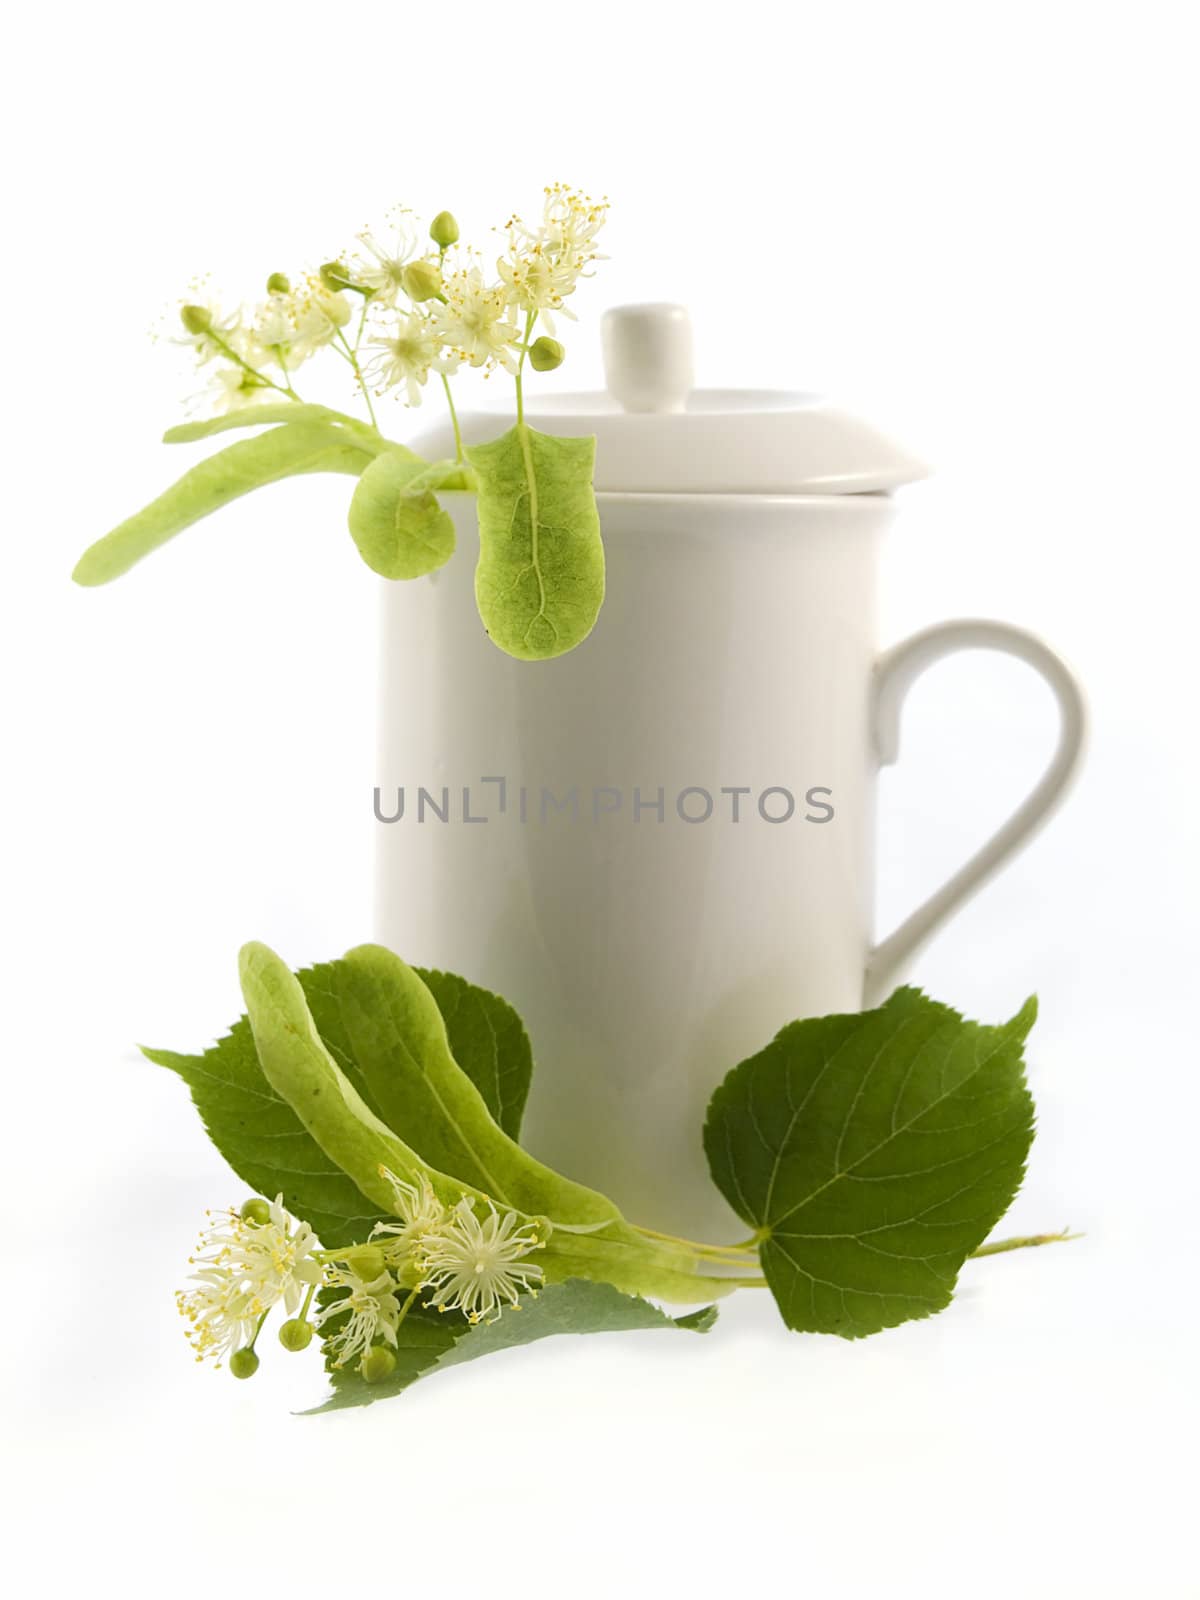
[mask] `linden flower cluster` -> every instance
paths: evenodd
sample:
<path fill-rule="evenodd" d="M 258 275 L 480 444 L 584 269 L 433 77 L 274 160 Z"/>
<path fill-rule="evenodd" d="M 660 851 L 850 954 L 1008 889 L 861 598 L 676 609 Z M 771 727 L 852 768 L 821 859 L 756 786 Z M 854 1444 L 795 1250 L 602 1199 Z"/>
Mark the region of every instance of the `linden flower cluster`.
<path fill-rule="evenodd" d="M 239 1213 L 230 1210 L 213 1218 L 202 1234 L 195 1253 L 188 1261 L 199 1269 L 190 1276 L 196 1288 L 176 1294 L 177 1305 L 188 1325 L 188 1336 L 198 1360 L 251 1353 L 257 1333 L 269 1312 L 280 1303 L 293 1315 L 303 1300 L 306 1308 L 324 1275 L 318 1252 L 318 1240 L 309 1226 L 289 1217 L 279 1196 L 269 1205 L 261 1199 L 249 1200 Z"/>
<path fill-rule="evenodd" d="M 258 1197 L 212 1221 L 201 1237 L 191 1281 L 197 1286 L 176 1296 L 198 1359 L 227 1357 L 234 1377 L 250 1377 L 257 1369 L 256 1339 L 271 1309 L 282 1303 L 289 1316 L 279 1329 L 279 1340 L 288 1351 L 304 1350 L 318 1330 L 334 1367 L 355 1366 L 366 1382 L 379 1382 L 395 1369 L 398 1329 L 418 1296 L 428 1293 L 424 1306 L 462 1314 L 471 1324 L 498 1318 L 506 1307 L 518 1308 L 521 1294 L 536 1293 L 544 1274 L 527 1257 L 544 1245 L 548 1225 L 487 1205 L 481 1221 L 475 1200 L 464 1196 L 453 1208 L 443 1204 L 423 1176 L 412 1185 L 383 1169 L 394 1192 L 395 1222 L 376 1224 L 368 1242 L 339 1250 L 323 1251 L 310 1227 L 287 1215 L 280 1195 L 270 1204 Z M 319 1286 L 330 1291 L 310 1317 L 313 1295 Z"/>
<path fill-rule="evenodd" d="M 505 226 L 506 248 L 489 277 L 479 252 L 460 246 L 458 221 L 445 210 L 424 231 L 407 210 L 396 210 L 381 229 L 362 231 L 344 259 L 330 261 L 295 285 L 282 273 L 271 274 L 261 305 L 228 311 L 201 291 L 181 307 L 181 321 L 199 366 L 213 369 L 205 402 L 221 413 L 267 401 L 301 398 L 294 384 L 300 369 L 319 351 L 330 349 L 348 365 L 375 424 L 372 397 L 395 392 L 409 406 L 418 405 L 431 375 L 439 377 L 454 416 L 449 380 L 460 368 L 507 372 L 519 381 L 526 358 L 537 371 L 554 370 L 566 355 L 556 336 L 555 315 L 575 318 L 567 302 L 600 257 L 596 240 L 609 206 L 561 184 L 545 189 L 541 219 L 531 226 L 514 215 Z"/>
<path fill-rule="evenodd" d="M 310 274 L 294 287 L 283 274 L 273 274 L 267 284 L 267 297 L 258 307 L 226 310 L 208 294 L 185 303 L 179 312 L 185 335 L 175 341 L 192 349 L 198 368 L 211 368 L 209 389 L 199 400 L 221 414 L 282 397 L 299 399 L 291 381 L 299 369 L 318 352 L 344 338 L 342 331 L 351 320 L 353 310 L 345 295 L 330 287 L 319 274 Z"/>

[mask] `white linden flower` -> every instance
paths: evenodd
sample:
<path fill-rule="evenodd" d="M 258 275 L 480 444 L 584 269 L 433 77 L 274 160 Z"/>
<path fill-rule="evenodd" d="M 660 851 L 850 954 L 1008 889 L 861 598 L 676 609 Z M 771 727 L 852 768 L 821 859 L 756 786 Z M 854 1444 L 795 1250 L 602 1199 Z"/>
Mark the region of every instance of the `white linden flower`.
<path fill-rule="evenodd" d="M 227 324 L 222 335 L 227 348 L 210 347 L 221 364 L 211 368 L 208 387 L 187 399 L 187 409 L 191 415 L 225 414 L 278 397 L 266 378 L 258 375 L 272 357 L 272 353 L 261 346 L 250 329 L 243 326 L 232 327 Z M 206 367 L 209 358 L 201 356 L 199 364 Z"/>
<path fill-rule="evenodd" d="M 553 334 L 554 327 L 552 312 L 557 311 L 575 321 L 574 314 L 564 304 L 565 297 L 573 293 L 581 269 L 572 261 L 554 261 L 539 245 L 522 252 L 512 251 L 510 259 L 500 259 L 497 264 L 498 271 L 506 287 L 510 303 L 522 311 L 539 313 L 547 329 Z"/>
<path fill-rule="evenodd" d="M 368 341 L 368 348 L 377 352 L 364 364 L 364 378 L 380 392 L 405 384 L 408 405 L 420 404 L 421 390 L 431 369 L 446 370 L 448 363 L 439 360 L 440 341 L 431 321 L 416 312 L 383 327 Z"/>
<path fill-rule="evenodd" d="M 296 1222 L 283 1208 L 281 1195 L 270 1206 L 270 1221 L 257 1226 L 231 1209 L 203 1230 L 193 1262 L 200 1269 L 190 1276 L 198 1287 L 176 1294 L 178 1308 L 189 1324 L 188 1335 L 198 1359 L 219 1358 L 250 1343 L 263 1316 L 281 1301 L 289 1315 L 294 1314 L 308 1288 L 322 1281 L 322 1267 L 312 1256 L 319 1243 L 308 1224 Z"/>
<path fill-rule="evenodd" d="M 601 257 L 594 242 L 608 215 L 608 201 L 598 202 L 561 183 L 547 189 L 540 227 L 530 228 L 516 216 L 509 219 L 509 256 L 497 265 L 511 302 L 521 310 L 540 314 L 550 331 L 554 331 L 554 320 L 549 313 L 558 310 L 574 321 L 574 315 L 563 303 L 582 277 L 590 277 L 588 268 Z"/>
<path fill-rule="evenodd" d="M 346 1322 L 328 1337 L 327 1342 L 336 1366 L 340 1367 L 367 1354 L 372 1345 L 383 1341 L 395 1347 L 400 1308 L 394 1292 L 395 1284 L 387 1273 L 368 1285 L 343 1263 L 332 1263 L 326 1283 L 330 1286 L 348 1291 L 344 1296 L 329 1302 L 318 1311 L 314 1319 L 318 1327 L 338 1316 L 348 1313 Z"/>
<path fill-rule="evenodd" d="M 381 1168 L 382 1174 L 392 1187 L 394 1195 L 394 1209 L 400 1220 L 395 1223 L 377 1223 L 372 1231 L 372 1238 L 391 1235 L 391 1242 L 382 1245 L 390 1264 L 401 1267 L 412 1261 L 418 1252 L 423 1252 L 431 1239 L 441 1234 L 451 1219 L 451 1214 L 435 1193 L 427 1178 L 421 1174 L 416 1185 L 407 1183 L 387 1168 Z"/>
<path fill-rule="evenodd" d="M 365 253 L 354 258 L 354 279 L 374 291 L 373 304 L 383 307 L 393 306 L 402 290 L 403 268 L 417 255 L 420 245 L 415 229 L 403 221 L 398 221 L 391 242 L 382 244 L 369 230 L 357 235 Z"/>
<path fill-rule="evenodd" d="M 429 1241 L 424 1251 L 424 1280 L 422 1286 L 436 1291 L 429 1303 L 442 1311 L 461 1310 L 472 1324 L 501 1313 L 505 1305 L 516 1306 L 522 1293 L 534 1291 L 544 1278 L 541 1268 L 523 1262 L 530 1252 L 544 1245 L 536 1224 L 519 1218 L 517 1214 L 507 1210 L 501 1217 L 489 1201 L 489 1215 L 480 1223 L 468 1198 L 458 1204 L 447 1227 Z"/>
<path fill-rule="evenodd" d="M 204 396 L 205 408 L 220 414 L 230 413 L 277 398 L 277 392 L 264 382 L 259 381 L 242 367 L 228 366 L 216 370 Z"/>
<path fill-rule="evenodd" d="M 607 215 L 607 202 L 596 202 L 567 186 L 557 185 L 547 189 L 541 226 L 532 230 L 515 216 L 508 222 L 509 256 L 497 263 L 511 303 L 525 312 L 540 313 L 547 327 L 553 332 L 551 312 L 559 311 L 575 320 L 564 303 L 592 263 L 600 257 L 594 243 Z"/>
<path fill-rule="evenodd" d="M 558 184 L 546 188 L 542 223 L 536 237 L 556 259 L 569 257 L 580 258 L 585 263 L 601 258 L 595 247 L 596 236 L 607 218 L 608 204 L 606 199 L 598 202 L 567 186 Z"/>
<path fill-rule="evenodd" d="M 293 336 L 288 343 L 287 358 L 289 370 L 302 362 L 330 343 L 351 318 L 352 309 L 344 294 L 329 289 L 313 274 L 287 297 Z"/>
<path fill-rule="evenodd" d="M 241 307 L 225 310 L 211 295 L 199 294 L 194 298 L 189 298 L 181 309 L 201 312 L 204 324 L 193 329 L 185 324 L 180 332 L 172 336 L 171 342 L 191 350 L 198 365 L 203 365 L 215 358 L 226 356 L 222 344 L 230 346 L 241 353 L 240 345 L 246 338 Z"/>
<path fill-rule="evenodd" d="M 519 337 L 519 329 L 509 317 L 505 290 L 498 286 L 485 286 L 479 267 L 474 266 L 447 275 L 443 285 L 446 301 L 434 314 L 434 328 L 453 353 L 476 368 L 496 364 L 515 375 L 519 366 L 512 346 Z"/>
<path fill-rule="evenodd" d="M 288 376 L 335 335 L 337 326 L 332 318 L 321 314 L 313 308 L 320 303 L 307 283 L 299 292 L 273 293 L 256 308 L 247 336 L 247 348 L 238 352 L 253 366 L 260 369 L 273 364 Z M 329 294 L 321 284 L 321 295 Z"/>
<path fill-rule="evenodd" d="M 253 339 L 268 358 L 278 361 L 281 354 L 285 355 L 295 336 L 296 331 L 290 295 L 275 293 L 256 310 L 253 328 Z"/>

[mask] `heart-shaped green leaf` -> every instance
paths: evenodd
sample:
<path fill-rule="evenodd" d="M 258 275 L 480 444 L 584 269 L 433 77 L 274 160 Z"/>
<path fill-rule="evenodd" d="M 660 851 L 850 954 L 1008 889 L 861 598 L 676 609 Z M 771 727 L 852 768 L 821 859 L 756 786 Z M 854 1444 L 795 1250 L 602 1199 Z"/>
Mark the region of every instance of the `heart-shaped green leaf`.
<path fill-rule="evenodd" d="M 980 1027 L 913 989 L 902 989 L 879 1010 L 792 1023 L 763 1051 L 732 1070 L 712 1098 L 703 1134 L 714 1181 L 740 1216 L 760 1233 L 762 1267 L 789 1328 L 858 1337 L 938 1311 L 949 1303 L 959 1269 L 1005 1213 L 1020 1184 L 1033 1133 L 1033 1105 L 1025 1085 L 1021 1047 L 1037 1013 L 1032 999 L 1007 1026 Z"/>

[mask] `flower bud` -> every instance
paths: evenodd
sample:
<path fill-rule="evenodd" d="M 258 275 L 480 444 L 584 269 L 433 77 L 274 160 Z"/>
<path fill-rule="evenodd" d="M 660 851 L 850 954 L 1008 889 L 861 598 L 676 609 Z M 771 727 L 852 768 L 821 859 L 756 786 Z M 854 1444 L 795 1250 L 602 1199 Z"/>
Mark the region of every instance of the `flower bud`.
<path fill-rule="evenodd" d="M 293 1318 L 283 1323 L 278 1332 L 279 1341 L 284 1348 L 291 1352 L 300 1352 L 309 1345 L 313 1336 L 313 1326 L 303 1318 Z"/>
<path fill-rule="evenodd" d="M 268 277 L 266 284 L 266 289 L 269 294 L 286 294 L 290 292 L 291 284 L 285 273 L 275 272 Z"/>
<path fill-rule="evenodd" d="M 401 270 L 401 286 L 405 294 L 414 302 L 420 302 L 437 297 L 442 291 L 442 277 L 439 267 L 433 261 L 419 260 L 408 264 Z"/>
<path fill-rule="evenodd" d="M 240 1215 L 243 1220 L 256 1226 L 266 1225 L 270 1220 L 270 1209 L 268 1203 L 262 1198 L 254 1197 L 245 1201 L 240 1210 Z"/>
<path fill-rule="evenodd" d="M 346 1264 L 355 1275 L 365 1283 L 372 1283 L 385 1271 L 386 1260 L 382 1249 L 376 1245 L 364 1244 L 352 1248 L 345 1259 Z"/>
<path fill-rule="evenodd" d="M 381 1382 L 393 1373 L 396 1366 L 396 1358 L 392 1351 L 385 1346 L 376 1345 L 371 1347 L 363 1358 L 360 1367 L 361 1376 L 369 1384 Z"/>
<path fill-rule="evenodd" d="M 353 281 L 347 269 L 343 263 L 336 261 L 330 261 L 321 265 L 319 269 L 319 278 L 326 288 L 335 291 L 354 287 Z"/>
<path fill-rule="evenodd" d="M 251 1377 L 257 1372 L 259 1365 L 259 1359 L 253 1349 L 249 1347 L 245 1347 L 234 1352 L 231 1356 L 229 1362 L 229 1371 L 236 1379 L 247 1379 Z"/>
<path fill-rule="evenodd" d="M 562 364 L 565 358 L 565 349 L 559 341 L 542 335 L 534 341 L 528 352 L 530 363 L 534 370 L 541 372 L 554 370 Z"/>
<path fill-rule="evenodd" d="M 212 323 L 211 313 L 204 307 L 189 304 L 183 306 L 180 313 L 181 320 L 186 330 L 193 335 L 199 335 L 210 330 Z"/>
<path fill-rule="evenodd" d="M 434 218 L 429 230 L 431 239 L 442 249 L 448 248 L 457 242 L 460 236 L 459 226 L 453 214 L 448 211 L 442 211 Z"/>

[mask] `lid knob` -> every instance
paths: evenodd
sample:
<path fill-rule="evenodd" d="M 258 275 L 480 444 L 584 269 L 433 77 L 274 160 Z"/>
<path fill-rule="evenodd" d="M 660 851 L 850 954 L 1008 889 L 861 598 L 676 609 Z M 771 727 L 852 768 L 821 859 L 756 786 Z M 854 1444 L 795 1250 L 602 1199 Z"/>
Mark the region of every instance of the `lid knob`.
<path fill-rule="evenodd" d="M 607 389 L 626 411 L 644 413 L 682 412 L 693 385 L 693 358 L 691 324 L 685 307 L 664 302 L 618 306 L 605 312 L 601 324 L 602 345 Z"/>

